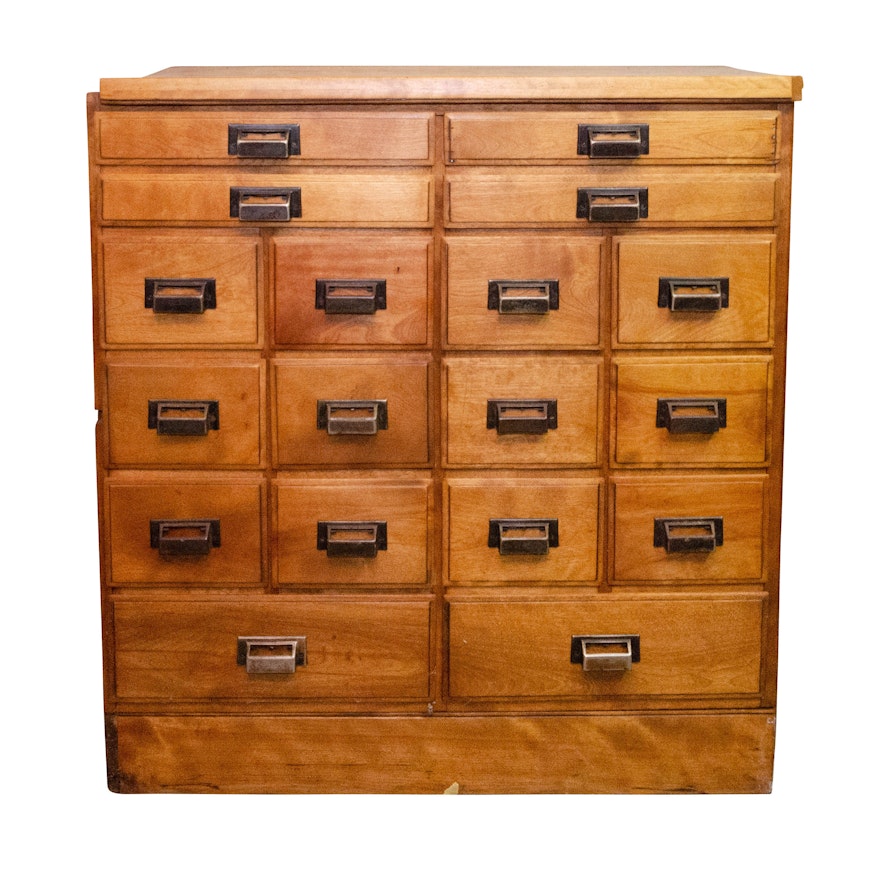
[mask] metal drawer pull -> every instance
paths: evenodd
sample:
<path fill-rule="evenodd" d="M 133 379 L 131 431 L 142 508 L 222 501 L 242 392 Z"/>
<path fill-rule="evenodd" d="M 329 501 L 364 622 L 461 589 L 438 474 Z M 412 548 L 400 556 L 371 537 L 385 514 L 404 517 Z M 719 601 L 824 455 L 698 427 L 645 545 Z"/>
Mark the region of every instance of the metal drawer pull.
<path fill-rule="evenodd" d="M 635 158 L 649 153 L 649 126 L 645 124 L 606 124 L 602 125 L 586 124 L 578 124 L 578 133 L 577 154 L 597 158 Z"/>
<path fill-rule="evenodd" d="M 698 518 L 655 518 L 653 546 L 664 548 L 667 553 L 688 552 L 709 552 L 723 545 L 723 517 L 700 517 Z"/>
<path fill-rule="evenodd" d="M 386 430 L 388 426 L 387 400 L 317 400 L 317 428 L 326 430 L 329 435 L 374 435 L 379 430 Z"/>
<path fill-rule="evenodd" d="M 622 672 L 629 671 L 634 663 L 640 662 L 640 635 L 576 635 L 571 637 L 570 659 L 572 663 L 582 665 L 583 672 Z"/>
<path fill-rule="evenodd" d="M 307 636 L 253 636 L 249 637 L 237 637 L 237 665 L 245 666 L 247 674 L 286 674 L 295 673 L 297 666 L 307 665 Z"/>
<path fill-rule="evenodd" d="M 219 430 L 219 401 L 177 400 L 148 400 L 148 429 L 155 429 L 159 435 L 178 436 L 206 436 L 209 430 Z"/>
<path fill-rule="evenodd" d="M 350 557 L 375 558 L 379 550 L 387 550 L 387 523 L 383 521 L 320 521 L 317 525 L 317 549 L 326 551 L 328 557 Z"/>
<path fill-rule="evenodd" d="M 144 307 L 158 314 L 201 314 L 207 309 L 216 309 L 216 281 L 212 278 L 173 279 L 169 278 L 145 278 L 145 286 Z"/>
<path fill-rule="evenodd" d="M 545 280 L 488 280 L 487 310 L 496 310 L 503 315 L 525 315 L 546 314 L 549 310 L 559 310 L 559 281 L 552 279 Z"/>
<path fill-rule="evenodd" d="M 729 307 L 729 278 L 722 277 L 710 278 L 681 278 L 661 277 L 658 281 L 658 308 L 667 308 L 673 312 L 712 312 Z"/>
<path fill-rule="evenodd" d="M 230 187 L 230 217 L 245 221 L 262 222 L 285 221 L 302 216 L 301 191 L 299 187 Z"/>
<path fill-rule="evenodd" d="M 315 309 L 324 310 L 326 314 L 373 314 L 379 309 L 386 310 L 386 279 L 333 280 L 327 279 L 316 279 L 316 292 Z"/>
<path fill-rule="evenodd" d="M 546 555 L 551 547 L 559 547 L 558 519 L 489 519 L 488 547 L 498 547 L 499 555 Z"/>
<path fill-rule="evenodd" d="M 205 556 L 214 548 L 220 547 L 220 519 L 208 520 L 150 520 L 150 547 L 158 550 L 161 558 L 172 558 L 192 556 Z"/>
<path fill-rule="evenodd" d="M 656 427 L 665 428 L 672 434 L 712 434 L 727 426 L 726 398 L 684 398 L 680 399 L 657 399 Z"/>
<path fill-rule="evenodd" d="M 557 404 L 556 399 L 511 400 L 489 399 L 487 403 L 487 429 L 496 428 L 498 435 L 521 434 L 543 434 L 558 427 Z"/>
<path fill-rule="evenodd" d="M 242 158 L 260 158 L 281 159 L 300 154 L 300 129 L 298 124 L 229 124 L 228 129 L 228 154 Z"/>
<path fill-rule="evenodd" d="M 648 188 L 578 188 L 576 216 L 592 222 L 614 223 L 619 222 L 632 222 L 648 217 Z"/>

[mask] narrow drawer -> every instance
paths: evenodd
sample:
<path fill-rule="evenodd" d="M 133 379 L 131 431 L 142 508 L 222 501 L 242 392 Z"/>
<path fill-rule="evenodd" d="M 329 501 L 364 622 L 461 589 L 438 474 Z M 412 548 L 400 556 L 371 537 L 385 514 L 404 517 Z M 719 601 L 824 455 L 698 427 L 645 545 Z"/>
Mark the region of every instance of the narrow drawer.
<path fill-rule="evenodd" d="M 109 455 L 111 467 L 152 466 L 259 467 L 263 461 L 262 436 L 265 387 L 263 362 L 256 356 L 232 358 L 202 353 L 196 362 L 188 355 L 157 354 L 140 352 L 136 360 L 130 355 L 110 356 L 107 367 Z"/>
<path fill-rule="evenodd" d="M 600 480 L 570 475 L 547 477 L 531 474 L 493 478 L 478 476 L 449 477 L 445 484 L 445 506 L 448 579 L 452 583 L 495 584 L 506 582 L 545 582 L 553 584 L 596 582 L 598 575 Z"/>
<path fill-rule="evenodd" d="M 117 697 L 121 700 L 201 701 L 283 701 L 287 710 L 303 699 L 427 699 L 430 614 L 428 601 L 411 601 L 276 597 L 252 601 L 114 601 Z"/>
<path fill-rule="evenodd" d="M 771 293 L 775 285 L 775 237 L 738 234 L 734 236 L 664 237 L 631 237 L 616 239 L 614 245 L 616 314 L 616 344 L 621 345 L 769 345 L 771 341 Z"/>
<path fill-rule="evenodd" d="M 450 696 L 454 699 L 533 698 L 562 698 L 584 700 L 636 697 L 671 699 L 706 697 L 756 697 L 760 691 L 761 642 L 766 593 L 640 598 L 595 597 L 576 601 L 486 601 L 461 599 L 450 602 Z M 587 652 L 587 669 L 582 659 Z"/>
<path fill-rule="evenodd" d="M 296 111 L 256 112 L 248 108 L 240 112 L 192 111 L 145 111 L 97 114 L 100 157 L 105 162 L 133 160 L 146 161 L 180 161 L 240 164 L 245 162 L 273 160 L 289 164 L 301 162 L 373 162 L 392 161 L 426 163 L 431 159 L 431 115 L 424 113 L 312 113 Z"/>
<path fill-rule="evenodd" d="M 121 472 L 114 473 L 106 482 L 106 521 L 109 537 L 109 576 L 112 583 L 129 586 L 168 584 L 188 584 L 200 586 L 247 585 L 259 586 L 264 579 L 262 557 L 263 538 L 262 521 L 264 485 L 260 478 L 244 474 L 229 475 L 187 472 Z"/>
<path fill-rule="evenodd" d="M 332 584 L 348 586 L 375 584 L 413 585 L 426 583 L 428 575 L 428 535 L 432 493 L 430 481 L 421 477 L 404 475 L 370 476 L 352 472 L 325 477 L 279 478 L 275 484 L 274 499 L 277 528 L 277 576 L 280 584 Z"/>
<path fill-rule="evenodd" d="M 104 340 L 108 346 L 245 346 L 256 348 L 261 342 L 258 292 L 261 274 L 259 237 L 252 231 L 233 234 L 207 230 L 160 233 L 126 229 L 104 231 L 100 250 L 103 305 Z"/>
<path fill-rule="evenodd" d="M 508 160 L 604 162 L 633 160 L 639 163 L 731 160 L 767 163 L 774 161 L 777 153 L 777 113 L 761 111 L 614 112 L 585 110 L 577 113 L 514 112 L 504 113 L 453 113 L 448 116 L 449 157 L 453 161 L 483 161 Z"/>
<path fill-rule="evenodd" d="M 424 357 L 398 355 L 393 357 L 355 356 L 344 358 L 298 357 L 278 358 L 273 361 L 275 407 L 276 459 L 281 466 L 301 464 L 328 464 L 425 465 L 429 460 L 428 437 L 428 360 Z"/>
<path fill-rule="evenodd" d="M 446 417 L 446 459 L 450 466 L 484 465 L 489 467 L 560 465 L 596 466 L 599 460 L 599 404 L 600 360 L 594 357 L 532 355 L 528 357 L 448 357 L 443 361 Z"/>
<path fill-rule="evenodd" d="M 770 367 L 770 357 L 755 356 L 751 358 L 689 358 L 656 360 L 622 357 L 616 360 L 615 433 L 613 440 L 616 460 L 618 464 L 652 466 L 667 464 L 686 466 L 763 464 L 769 456 L 767 426 Z"/>
<path fill-rule="evenodd" d="M 295 345 L 364 346 L 426 345 L 429 339 L 428 302 L 429 279 L 432 271 L 431 240 L 423 236 L 332 234 L 322 235 L 277 236 L 273 240 L 275 342 L 280 346 Z"/>
<path fill-rule="evenodd" d="M 451 238 L 446 239 L 446 338 L 448 346 L 467 348 L 551 348 L 596 347 L 599 343 L 599 311 L 602 238 L 500 235 Z"/>
<path fill-rule="evenodd" d="M 613 561 L 611 569 L 615 582 L 689 582 L 762 580 L 765 570 L 766 476 L 732 475 L 728 477 L 696 476 L 612 478 Z"/>

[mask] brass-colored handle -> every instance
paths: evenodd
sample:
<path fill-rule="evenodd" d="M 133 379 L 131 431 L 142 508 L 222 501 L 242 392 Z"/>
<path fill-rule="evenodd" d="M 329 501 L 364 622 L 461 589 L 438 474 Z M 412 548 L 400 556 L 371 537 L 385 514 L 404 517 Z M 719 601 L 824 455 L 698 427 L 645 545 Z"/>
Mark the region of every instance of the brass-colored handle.
<path fill-rule="evenodd" d="M 499 550 L 499 555 L 546 555 L 551 547 L 559 547 L 558 526 L 558 519 L 508 519 L 494 518 L 489 520 L 488 546 Z"/>
<path fill-rule="evenodd" d="M 147 424 L 149 430 L 156 430 L 158 435 L 181 436 L 206 436 L 209 430 L 219 430 L 219 402 L 214 400 L 149 400 Z"/>
<path fill-rule="evenodd" d="M 487 429 L 495 429 L 499 435 L 520 434 L 542 434 L 558 427 L 557 404 L 556 399 L 489 399 L 487 403 Z"/>
<path fill-rule="evenodd" d="M 659 428 L 666 428 L 670 434 L 712 434 L 727 426 L 727 398 L 681 398 L 677 399 L 659 398 L 657 402 L 655 425 Z"/>
<path fill-rule="evenodd" d="M 729 307 L 729 278 L 724 277 L 702 278 L 683 278 L 662 277 L 658 278 L 658 308 L 667 308 L 673 312 L 713 312 Z"/>
<path fill-rule="evenodd" d="M 559 310 L 559 281 L 555 279 L 543 280 L 488 280 L 487 310 L 497 310 L 500 315 L 525 315 L 546 314 L 549 310 Z"/>
<path fill-rule="evenodd" d="M 242 158 L 260 158 L 281 159 L 300 154 L 300 129 L 298 124 L 229 124 L 228 129 L 228 154 Z"/>
<path fill-rule="evenodd" d="M 156 314 L 201 314 L 207 309 L 216 309 L 216 280 L 212 278 L 145 278 L 144 308 L 150 309 Z"/>
<path fill-rule="evenodd" d="M 575 635 L 571 637 L 570 661 L 583 667 L 584 672 L 624 672 L 630 670 L 633 663 L 640 662 L 640 636 L 631 634 L 623 635 L 617 634 L 603 635 Z"/>
<path fill-rule="evenodd" d="M 158 549 L 160 558 L 199 557 L 208 555 L 211 549 L 221 547 L 220 534 L 220 519 L 209 519 L 205 520 L 150 520 L 150 548 Z"/>
<path fill-rule="evenodd" d="M 379 430 L 388 429 L 388 413 L 387 400 L 317 400 L 317 428 L 326 430 L 329 435 L 374 435 Z"/>
<path fill-rule="evenodd" d="M 649 153 L 649 126 L 645 124 L 578 124 L 578 135 L 577 153 L 592 158 L 636 158 Z"/>
<path fill-rule="evenodd" d="M 724 540 L 723 527 L 723 517 L 677 517 L 675 518 L 654 518 L 654 526 L 653 547 L 663 547 L 667 553 L 710 552 L 722 545 Z"/>
<path fill-rule="evenodd" d="M 249 222 L 285 222 L 302 216 L 301 191 L 299 187 L 230 187 L 230 217 Z"/>
<path fill-rule="evenodd" d="M 648 217 L 648 190 L 645 186 L 633 188 L 578 188 L 577 193 L 577 203 L 576 216 L 592 222 L 609 223 L 634 222 Z"/>
<path fill-rule="evenodd" d="M 379 550 L 387 550 L 387 523 L 383 521 L 319 521 L 317 525 L 317 549 L 326 551 L 328 557 L 350 557 L 375 558 Z"/>
<path fill-rule="evenodd" d="M 289 674 L 295 672 L 297 666 L 307 665 L 307 636 L 244 636 L 237 639 L 237 665 L 245 666 L 247 674 Z"/>
<path fill-rule="evenodd" d="M 316 279 L 316 309 L 325 311 L 325 314 L 373 314 L 378 310 L 386 309 L 386 295 L 387 285 L 385 279 Z"/>

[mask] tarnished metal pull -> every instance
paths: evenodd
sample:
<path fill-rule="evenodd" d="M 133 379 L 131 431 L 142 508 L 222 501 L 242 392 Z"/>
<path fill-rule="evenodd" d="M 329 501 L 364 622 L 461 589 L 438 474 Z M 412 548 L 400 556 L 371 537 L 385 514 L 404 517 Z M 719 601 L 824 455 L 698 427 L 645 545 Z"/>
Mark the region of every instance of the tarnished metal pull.
<path fill-rule="evenodd" d="M 682 278 L 660 277 L 658 281 L 658 308 L 667 308 L 673 312 L 712 312 L 729 307 L 729 279 L 724 277 L 704 278 Z"/>
<path fill-rule="evenodd" d="M 252 636 L 237 638 L 237 665 L 245 666 L 247 674 L 289 674 L 295 672 L 297 666 L 307 665 L 307 636 Z"/>
<path fill-rule="evenodd" d="M 300 129 L 298 124 L 229 124 L 228 129 L 228 154 L 242 158 L 259 158 L 282 159 L 292 156 L 300 155 Z"/>
<path fill-rule="evenodd" d="M 388 428 L 387 400 L 317 400 L 317 428 L 326 430 L 329 435 L 371 435 Z"/>
<path fill-rule="evenodd" d="M 625 222 L 634 222 L 648 217 L 648 189 L 644 187 L 637 188 L 578 188 L 576 216 L 592 222 L 610 223 Z"/>
<path fill-rule="evenodd" d="M 387 550 L 387 523 L 383 521 L 319 521 L 317 525 L 317 549 L 326 551 L 328 557 L 354 557 L 371 558 L 376 557 L 379 550 Z"/>
<path fill-rule="evenodd" d="M 582 665 L 584 672 L 625 672 L 631 669 L 633 663 L 640 662 L 640 635 L 616 635 L 576 635 L 571 637 L 570 659 L 572 663 Z"/>
<path fill-rule="evenodd" d="M 283 222 L 302 216 L 301 191 L 299 187 L 230 187 L 230 217 L 243 221 L 258 222 Z"/>
<path fill-rule="evenodd" d="M 488 280 L 487 309 L 497 311 L 502 315 L 525 315 L 546 314 L 549 310 L 559 310 L 559 281 L 554 279 L 544 280 Z"/>
<path fill-rule="evenodd" d="M 216 309 L 216 280 L 212 278 L 145 278 L 144 308 L 150 309 L 156 314 L 201 314 L 207 309 Z"/>
<path fill-rule="evenodd" d="M 655 423 L 657 428 L 666 428 L 670 434 L 712 434 L 727 426 L 727 402 L 725 398 L 691 398 L 669 399 L 662 398 L 657 400 L 656 419 Z"/>
<path fill-rule="evenodd" d="M 155 429 L 159 435 L 178 436 L 206 436 L 209 430 L 219 430 L 219 402 L 211 400 L 148 400 L 148 429 Z"/>
<path fill-rule="evenodd" d="M 487 429 L 496 429 L 499 435 L 518 434 L 541 434 L 558 427 L 557 408 L 557 401 L 553 399 L 516 400 L 510 399 L 489 399 L 487 403 Z"/>
<path fill-rule="evenodd" d="M 710 552 L 723 544 L 723 517 L 685 517 L 681 518 L 654 518 L 653 547 L 663 547 L 667 553 Z"/>
<path fill-rule="evenodd" d="M 635 158 L 649 153 L 649 126 L 645 124 L 579 124 L 578 129 L 577 154 L 597 158 Z"/>
<path fill-rule="evenodd" d="M 316 279 L 316 309 L 324 310 L 326 314 L 373 314 L 378 310 L 386 310 L 386 279 Z"/>
<path fill-rule="evenodd" d="M 498 547 L 499 555 L 546 555 L 551 547 L 559 547 L 558 519 L 489 519 L 488 547 Z"/>
<path fill-rule="evenodd" d="M 210 519 L 206 520 L 150 520 L 150 547 L 158 550 L 161 558 L 198 557 L 209 555 L 210 549 L 220 547 L 220 519 Z"/>

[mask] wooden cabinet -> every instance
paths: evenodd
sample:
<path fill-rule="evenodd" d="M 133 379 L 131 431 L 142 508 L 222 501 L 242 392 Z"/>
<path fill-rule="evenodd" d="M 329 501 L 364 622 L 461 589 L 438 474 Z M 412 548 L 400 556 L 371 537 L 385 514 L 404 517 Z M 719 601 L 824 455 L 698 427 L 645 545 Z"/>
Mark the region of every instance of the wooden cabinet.
<path fill-rule="evenodd" d="M 108 778 L 118 792 L 442 792 L 454 784 L 469 792 L 767 792 L 771 788 L 774 744 L 787 282 L 793 102 L 800 98 L 801 79 L 720 68 L 174 68 L 144 78 L 104 80 L 88 101 L 94 278 L 96 389 Z"/>

